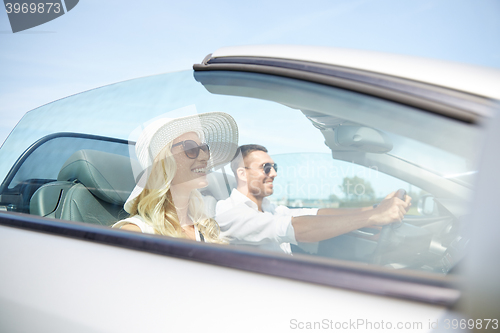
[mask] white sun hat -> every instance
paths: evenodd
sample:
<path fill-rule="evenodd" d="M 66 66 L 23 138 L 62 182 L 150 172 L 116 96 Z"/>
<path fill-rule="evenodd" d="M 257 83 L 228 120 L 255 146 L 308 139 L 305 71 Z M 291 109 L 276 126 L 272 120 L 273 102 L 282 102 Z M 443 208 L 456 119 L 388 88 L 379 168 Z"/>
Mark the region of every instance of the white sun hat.
<path fill-rule="evenodd" d="M 150 169 L 153 164 L 155 159 L 161 151 L 167 144 L 183 134 L 190 132 L 195 132 L 199 137 L 202 142 L 207 144 L 210 148 L 210 158 L 207 162 L 207 170 L 230 162 L 234 156 L 238 145 L 238 129 L 235 120 L 228 114 L 221 112 L 212 112 L 176 118 L 161 118 L 154 121 L 145 128 L 140 135 L 135 145 L 136 154 L 142 170 L 136 185 L 125 203 L 124 207 L 125 211 L 130 212 L 135 199 L 140 195 L 146 183 Z"/>

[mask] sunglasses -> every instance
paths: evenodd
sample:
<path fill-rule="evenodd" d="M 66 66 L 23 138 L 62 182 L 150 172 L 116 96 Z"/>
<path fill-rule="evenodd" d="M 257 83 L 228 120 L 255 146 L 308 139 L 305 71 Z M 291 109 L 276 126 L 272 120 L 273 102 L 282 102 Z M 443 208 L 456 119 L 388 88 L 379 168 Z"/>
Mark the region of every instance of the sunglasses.
<path fill-rule="evenodd" d="M 265 163 L 259 168 L 263 169 L 264 173 L 267 175 L 269 175 L 271 171 L 271 170 L 273 167 L 275 171 L 278 172 L 278 165 L 275 163 Z M 249 167 L 248 167 L 244 167 L 247 169 L 253 169 Z"/>
<path fill-rule="evenodd" d="M 208 145 L 204 143 L 205 144 L 198 145 L 195 141 L 191 140 L 186 140 L 180 142 L 173 145 L 172 144 L 172 149 L 177 146 L 183 145 L 182 146 L 184 151 L 187 157 L 191 159 L 196 159 L 199 155 L 201 149 L 204 153 L 208 155 L 207 158 L 210 158 L 210 150 Z"/>

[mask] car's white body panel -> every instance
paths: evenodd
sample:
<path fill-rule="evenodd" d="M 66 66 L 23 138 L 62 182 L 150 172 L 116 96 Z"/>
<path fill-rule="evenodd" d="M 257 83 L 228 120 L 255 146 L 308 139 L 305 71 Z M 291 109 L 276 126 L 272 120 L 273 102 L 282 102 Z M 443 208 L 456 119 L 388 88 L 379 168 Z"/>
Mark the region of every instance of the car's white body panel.
<path fill-rule="evenodd" d="M 365 320 L 374 323 L 407 323 L 421 322 L 424 329 L 414 331 L 427 332 L 429 322 L 435 322 L 445 313 L 444 307 L 354 292 L 169 257 L 1 226 L 0 231 L 0 266 L 2 270 L 0 281 L 0 320 L 3 332 L 167 332 L 283 332 L 293 330 L 294 322 L 321 322 L 326 319 L 338 322 Z M 391 331 L 412 332 L 411 328 Z"/>
<path fill-rule="evenodd" d="M 237 46 L 220 48 L 212 54 L 212 58 L 227 57 L 257 57 L 298 60 L 345 67 L 373 72 L 431 84 L 500 100 L 500 70 L 451 62 L 404 55 L 382 53 L 378 52 L 325 47 L 285 45 L 253 45 L 251 46 Z"/>

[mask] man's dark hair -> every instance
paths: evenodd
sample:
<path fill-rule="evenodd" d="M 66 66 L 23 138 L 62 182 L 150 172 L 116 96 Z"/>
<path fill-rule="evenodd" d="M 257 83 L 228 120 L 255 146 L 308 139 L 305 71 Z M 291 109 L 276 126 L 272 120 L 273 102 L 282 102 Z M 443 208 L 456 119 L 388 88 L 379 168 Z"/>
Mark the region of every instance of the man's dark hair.
<path fill-rule="evenodd" d="M 231 164 L 231 168 L 237 180 L 237 170 L 240 166 L 243 160 L 251 153 L 255 151 L 262 151 L 267 153 L 268 151 L 264 146 L 255 144 L 249 144 L 245 145 L 242 145 L 238 147 L 234 157 L 233 158 Z"/>

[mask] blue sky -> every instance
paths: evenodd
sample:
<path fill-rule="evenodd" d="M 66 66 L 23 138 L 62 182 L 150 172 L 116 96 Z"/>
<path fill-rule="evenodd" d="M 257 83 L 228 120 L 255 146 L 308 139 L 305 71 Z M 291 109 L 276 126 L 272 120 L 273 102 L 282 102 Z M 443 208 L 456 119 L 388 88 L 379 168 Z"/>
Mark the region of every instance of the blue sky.
<path fill-rule="evenodd" d="M 132 78 L 191 68 L 193 63 L 198 63 L 208 54 L 223 46 L 255 44 L 292 44 L 343 47 L 413 55 L 500 68 L 500 0 L 451 0 L 427 1 L 400 0 L 258 1 L 178 1 L 152 0 L 145 2 L 121 0 L 81 0 L 73 10 L 55 20 L 23 32 L 12 34 L 5 10 L 0 13 L 0 141 L 1 144 L 20 118 L 29 110 L 63 97 L 100 86 Z"/>

